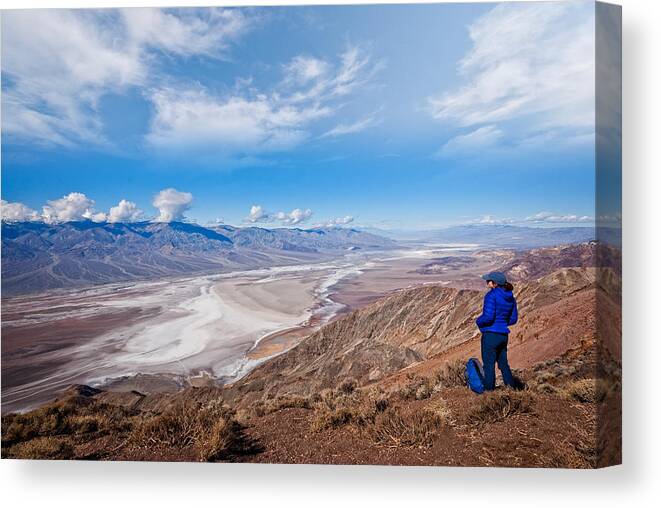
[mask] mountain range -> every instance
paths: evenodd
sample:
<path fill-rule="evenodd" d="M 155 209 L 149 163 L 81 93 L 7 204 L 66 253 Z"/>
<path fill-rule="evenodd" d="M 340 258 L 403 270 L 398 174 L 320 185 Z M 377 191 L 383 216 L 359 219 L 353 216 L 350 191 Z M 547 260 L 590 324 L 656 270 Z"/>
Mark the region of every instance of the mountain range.
<path fill-rule="evenodd" d="M 225 225 L 205 227 L 196 224 L 180 222 L 99 223 L 86 221 L 51 224 L 32 222 L 2 222 L 2 290 L 5 295 L 18 294 L 50 289 L 78 287 L 95 284 L 210 272 L 222 272 L 322 260 L 340 255 L 348 250 L 365 249 L 389 249 L 398 246 L 393 240 L 348 228 L 300 229 L 267 229 L 255 227 L 242 228 Z"/>
<path fill-rule="evenodd" d="M 385 230 L 373 228 L 364 230 L 401 241 L 412 242 L 459 244 L 475 244 L 484 247 L 491 247 L 524 249 L 590 241 L 595 239 L 595 227 L 537 227 L 506 225 L 494 225 L 470 224 L 446 227 L 440 229 L 413 231 Z"/>

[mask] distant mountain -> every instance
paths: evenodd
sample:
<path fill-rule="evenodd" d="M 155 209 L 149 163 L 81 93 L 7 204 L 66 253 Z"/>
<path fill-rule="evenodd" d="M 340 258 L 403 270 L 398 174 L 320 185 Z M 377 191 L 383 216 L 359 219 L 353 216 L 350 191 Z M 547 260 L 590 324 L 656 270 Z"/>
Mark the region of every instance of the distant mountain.
<path fill-rule="evenodd" d="M 256 227 L 239 228 L 226 225 L 212 227 L 211 229 L 230 238 L 236 246 L 257 250 L 266 248 L 288 251 L 313 252 L 342 250 L 354 247 L 368 249 L 392 248 L 396 243 L 390 239 L 357 229 L 341 228 L 302 229 L 298 228 L 286 228 L 268 229 Z"/>
<path fill-rule="evenodd" d="M 160 223 L 145 222 L 135 223 L 98 223 L 85 221 L 54 224 L 30 222 L 16 223 L 2 222 L 2 290 L 4 295 L 26 293 L 41 290 L 178 275 L 254 268 L 295 263 L 332 257 L 350 249 L 387 249 L 397 246 L 392 240 L 351 229 L 287 229 L 239 228 L 228 226 L 206 227 L 182 222 Z"/>
<path fill-rule="evenodd" d="M 515 248 L 523 249 L 573 243 L 580 243 L 595 239 L 595 229 L 591 227 L 534 227 L 507 225 L 459 225 L 431 231 L 391 232 L 386 234 L 390 237 L 400 240 L 455 244 L 477 244 L 484 247 Z"/>

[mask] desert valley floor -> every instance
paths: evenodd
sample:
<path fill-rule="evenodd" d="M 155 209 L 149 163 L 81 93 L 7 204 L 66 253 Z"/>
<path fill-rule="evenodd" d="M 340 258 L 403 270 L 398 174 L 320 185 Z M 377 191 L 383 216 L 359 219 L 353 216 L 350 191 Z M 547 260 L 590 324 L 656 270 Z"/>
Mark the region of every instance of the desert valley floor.
<path fill-rule="evenodd" d="M 62 290 L 3 299 L 2 346 L 3 409 L 8 410 L 25 410 L 53 399 L 56 394 L 74 383 L 111 386 L 115 389 L 133 389 L 153 391 L 172 391 L 184 387 L 231 381 L 243 375 L 262 360 L 292 347 L 304 336 L 338 315 L 363 305 L 391 291 L 422 284 L 482 285 L 478 274 L 506 258 L 506 253 L 489 260 L 472 252 L 473 246 L 454 245 L 350 255 L 334 261 L 156 281 L 112 284 L 77 290 Z M 423 270 L 435 259 L 464 261 L 457 266 L 441 267 L 438 273 Z"/>

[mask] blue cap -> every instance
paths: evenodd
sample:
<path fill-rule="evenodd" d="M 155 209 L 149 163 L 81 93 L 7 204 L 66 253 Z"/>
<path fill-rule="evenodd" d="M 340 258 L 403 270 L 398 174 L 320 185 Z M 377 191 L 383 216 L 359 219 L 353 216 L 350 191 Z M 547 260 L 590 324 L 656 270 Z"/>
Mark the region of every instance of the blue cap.
<path fill-rule="evenodd" d="M 491 272 L 482 276 L 482 279 L 489 281 L 490 280 L 501 286 L 505 285 L 507 282 L 506 276 L 501 272 Z"/>

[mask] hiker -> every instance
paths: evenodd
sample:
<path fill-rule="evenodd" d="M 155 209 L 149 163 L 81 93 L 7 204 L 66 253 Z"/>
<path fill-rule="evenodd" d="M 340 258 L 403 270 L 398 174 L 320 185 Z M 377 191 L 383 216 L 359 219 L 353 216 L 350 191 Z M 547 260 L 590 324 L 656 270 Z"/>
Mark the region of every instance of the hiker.
<path fill-rule="evenodd" d="M 508 326 L 514 325 L 518 319 L 518 314 L 516 300 L 512 293 L 513 287 L 507 280 L 505 275 L 501 272 L 492 272 L 482 276 L 490 289 L 484 297 L 483 310 L 481 315 L 476 319 L 476 323 L 482 333 L 481 344 L 481 350 L 484 373 L 484 389 L 489 391 L 495 389 L 495 363 L 497 362 L 503 378 L 505 385 L 518 388 L 519 384 L 512 374 L 507 357 L 507 347 L 509 330 Z"/>

